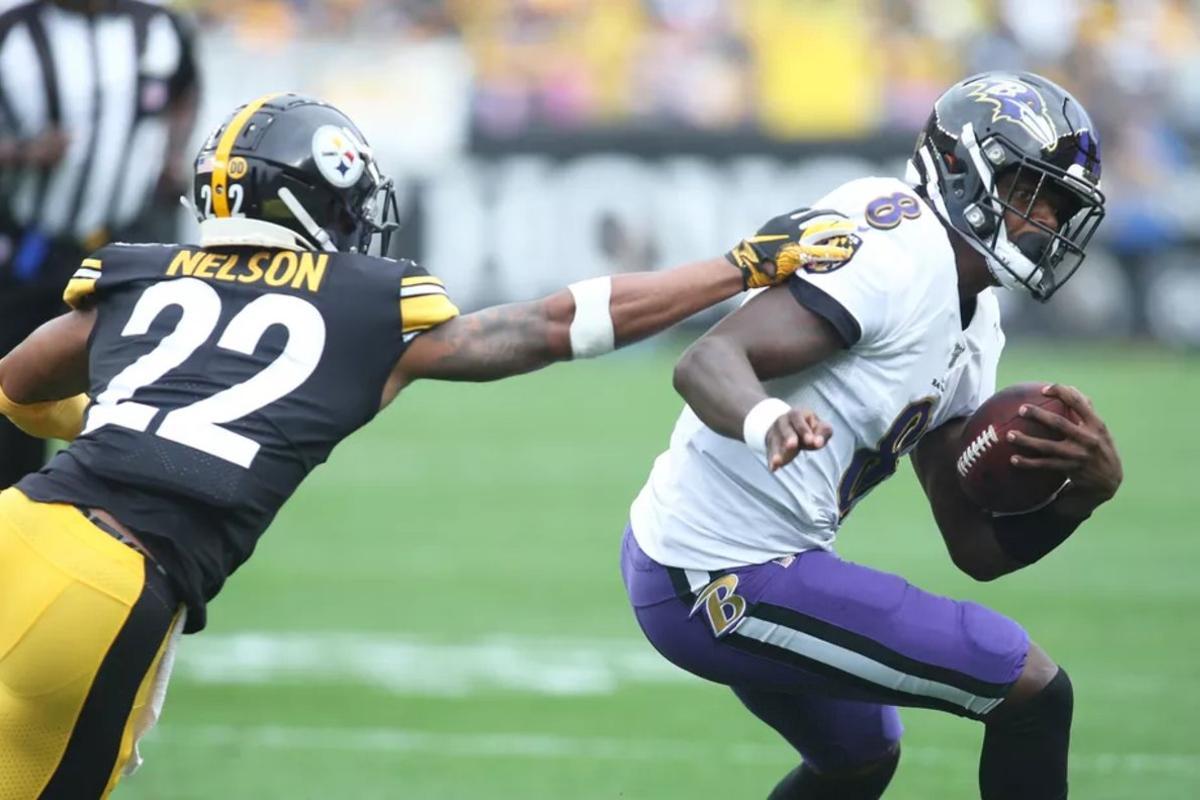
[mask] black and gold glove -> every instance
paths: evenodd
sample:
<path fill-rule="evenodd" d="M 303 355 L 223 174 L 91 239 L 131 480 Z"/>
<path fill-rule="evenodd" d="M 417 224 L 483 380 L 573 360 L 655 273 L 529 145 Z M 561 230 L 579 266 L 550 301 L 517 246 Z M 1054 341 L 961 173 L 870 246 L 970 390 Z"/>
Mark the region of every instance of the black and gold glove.
<path fill-rule="evenodd" d="M 858 242 L 854 223 L 836 212 L 799 209 L 769 220 L 754 235 L 742 240 L 725 257 L 742 272 L 745 290 L 781 284 L 800 268 L 822 271 L 833 269 L 853 256 Z"/>

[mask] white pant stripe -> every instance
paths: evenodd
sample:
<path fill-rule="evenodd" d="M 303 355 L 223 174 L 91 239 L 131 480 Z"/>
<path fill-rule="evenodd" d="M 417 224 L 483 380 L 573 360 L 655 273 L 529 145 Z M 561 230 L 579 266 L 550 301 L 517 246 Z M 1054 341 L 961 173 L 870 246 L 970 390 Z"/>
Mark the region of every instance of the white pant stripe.
<path fill-rule="evenodd" d="M 799 631 L 752 617 L 746 617 L 737 630 L 738 635 L 782 648 L 835 668 L 890 690 L 948 701 L 978 715 L 985 714 L 1001 702 L 1003 698 L 981 697 L 944 683 L 910 675 L 856 652 Z"/>

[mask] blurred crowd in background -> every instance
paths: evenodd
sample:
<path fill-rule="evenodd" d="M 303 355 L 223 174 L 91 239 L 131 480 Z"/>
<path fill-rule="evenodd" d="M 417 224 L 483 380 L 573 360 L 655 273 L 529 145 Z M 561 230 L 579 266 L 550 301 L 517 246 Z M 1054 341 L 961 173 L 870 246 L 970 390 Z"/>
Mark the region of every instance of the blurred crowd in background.
<path fill-rule="evenodd" d="M 1191 220 L 1182 215 L 1180 199 L 1195 197 L 1200 180 L 1192 180 L 1193 146 L 1200 136 L 1200 2 L 1186 0 L 778 0 L 180 0 L 209 32 L 279 46 L 288 40 L 386 38 L 416 46 L 434 42 L 462 49 L 469 72 L 465 105 L 472 129 L 494 136 L 516 136 L 533 131 L 631 127 L 760 132 L 781 139 L 850 138 L 920 127 L 937 95 L 954 79 L 982 69 L 1013 68 L 1041 72 L 1071 88 L 1092 110 L 1104 138 L 1106 184 L 1116 197 L 1106 236 L 1121 250 L 1145 250 L 1175 238 Z"/>
<path fill-rule="evenodd" d="M 518 132 L 532 126 L 565 127 L 674 124 L 718 131 L 755 126 L 782 136 L 842 136 L 896 125 L 910 127 L 924 120 L 931 100 L 955 77 L 978 70 L 1014 67 L 1042 72 L 1086 96 L 1103 92 L 1113 119 L 1128 119 L 1127 109 L 1110 101 L 1110 95 L 1137 101 L 1137 111 L 1192 129 L 1200 128 L 1200 84 L 1187 79 L 1200 71 L 1196 3 L 1190 0 L 856 0 L 209 0 L 182 0 L 175 4 L 194 12 L 208 28 L 223 28 L 247 38 L 386 36 L 400 39 L 459 38 L 474 62 L 474 111 L 477 124 L 498 132 Z"/>
<path fill-rule="evenodd" d="M 1143 335 L 1200 346 L 1200 126 L 1200 0 L 165 0 L 197 25 L 199 104 L 191 150 L 232 108 L 271 91 L 297 91 L 327 99 L 356 120 L 401 188 L 404 224 L 394 246 L 444 277 L 478 290 L 477 303 L 516 299 L 541 289 L 542 263 L 559 264 L 554 279 L 660 266 L 717 247 L 781 203 L 810 203 L 844 180 L 870 173 L 897 175 L 936 98 L 951 83 L 977 71 L 1005 69 L 1038 71 L 1068 87 L 1092 113 L 1102 145 L 1108 214 L 1083 272 L 1051 313 L 1011 318 L 1025 332 L 1071 330 L 1077 335 Z M 180 217 L 183 238 L 194 235 L 194 223 L 171 203 L 164 212 Z M 554 236 L 525 235 L 519 221 L 533 218 Z M 1062 325 L 1075 300 L 1091 322 Z"/>

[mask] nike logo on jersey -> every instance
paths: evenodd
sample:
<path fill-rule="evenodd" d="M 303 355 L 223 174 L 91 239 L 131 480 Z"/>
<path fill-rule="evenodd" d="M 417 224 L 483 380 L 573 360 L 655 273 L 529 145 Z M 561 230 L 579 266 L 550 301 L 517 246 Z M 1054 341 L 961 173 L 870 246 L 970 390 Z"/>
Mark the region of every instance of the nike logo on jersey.
<path fill-rule="evenodd" d="M 273 287 L 289 286 L 294 289 L 303 289 L 315 293 L 319 291 L 329 259 L 329 255 L 285 250 L 259 251 L 244 259 L 237 253 L 218 253 L 201 250 L 193 251 L 184 249 L 178 252 L 166 269 L 166 275 L 192 277 L 225 282 L 252 283 L 262 282 Z"/>
<path fill-rule="evenodd" d="M 931 380 L 931 385 L 941 393 L 945 393 L 949 384 L 949 374 L 961 356 L 966 350 L 966 346 L 960 342 L 956 342 L 951 353 L 946 369 L 946 375 L 942 378 L 935 378 Z"/>
<path fill-rule="evenodd" d="M 965 345 L 960 342 L 955 344 L 946 370 L 952 369 L 960 356 L 964 353 L 966 349 Z"/>

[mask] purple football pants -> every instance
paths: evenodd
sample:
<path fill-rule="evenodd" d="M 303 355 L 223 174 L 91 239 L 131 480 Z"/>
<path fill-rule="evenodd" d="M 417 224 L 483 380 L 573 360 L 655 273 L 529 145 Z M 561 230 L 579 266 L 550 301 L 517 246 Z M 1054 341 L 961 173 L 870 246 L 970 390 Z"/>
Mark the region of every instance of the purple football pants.
<path fill-rule="evenodd" d="M 711 572 L 666 567 L 647 557 L 628 528 L 622 546 L 622 575 L 639 624 L 652 645 L 672 663 L 703 678 L 730 686 L 747 708 L 783 736 L 809 764 L 821 771 L 844 769 L 879 759 L 894 747 L 903 731 L 896 706 L 935 708 L 968 717 L 980 717 L 999 703 L 1022 672 L 1029 643 L 1026 632 L 1016 623 L 984 607 L 927 593 L 900 577 L 841 560 L 834 554 L 817 549 L 763 564 Z"/>

